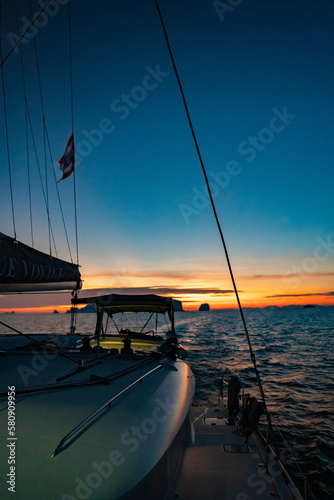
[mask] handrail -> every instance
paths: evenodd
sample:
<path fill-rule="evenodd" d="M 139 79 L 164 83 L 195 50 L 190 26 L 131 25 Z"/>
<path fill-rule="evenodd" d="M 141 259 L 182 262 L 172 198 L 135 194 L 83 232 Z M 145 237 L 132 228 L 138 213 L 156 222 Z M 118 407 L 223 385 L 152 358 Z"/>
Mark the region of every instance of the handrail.
<path fill-rule="evenodd" d="M 273 430 L 269 412 L 265 404 L 264 398 L 257 399 L 262 402 L 264 409 L 264 413 L 266 417 L 267 423 L 267 430 L 266 437 L 264 436 L 266 447 L 265 469 L 268 471 L 268 463 L 269 451 L 270 435 L 273 434 Z M 231 376 L 232 372 L 227 367 L 221 377 L 220 383 L 221 397 L 223 400 L 223 394 L 224 384 L 228 386 L 228 381 L 224 380 L 225 375 Z M 242 394 L 242 398 L 243 412 L 244 410 L 245 400 L 244 387 L 241 382 Z M 219 392 L 218 394 L 218 403 L 219 401 Z M 217 407 L 220 407 L 219 402 Z"/>
<path fill-rule="evenodd" d="M 67 441 L 86 425 L 103 410 L 108 406 L 110 407 L 112 403 L 117 399 L 123 394 L 135 385 L 151 374 L 159 370 L 163 369 L 163 365 L 158 365 L 158 366 L 149 371 L 130 384 L 125 388 L 109 400 L 97 410 L 79 424 L 71 431 L 63 437 L 52 454 L 51 457 L 53 458 L 60 453 L 66 449 L 72 443 L 78 438 L 78 436 L 68 443 L 66 447 L 63 446 L 66 441 Z M 84 430 L 81 431 L 84 432 Z"/>
<path fill-rule="evenodd" d="M 224 379 L 226 373 L 231 373 L 229 369 L 227 367 L 220 379 L 220 382 L 218 388 L 217 400 L 218 404 L 218 408 L 220 409 L 220 400 L 223 400 L 224 398 L 223 391 L 224 393 L 224 384 L 228 386 L 228 382 Z"/>
<path fill-rule="evenodd" d="M 299 464 L 285 439 L 283 434 L 280 430 L 280 429 L 276 428 L 275 430 L 279 433 L 286 448 L 290 454 L 291 457 L 303 480 L 304 492 L 304 500 L 308 500 L 308 490 L 309 490 L 312 496 L 313 500 L 316 500 L 316 497 L 312 490 L 308 480 L 301 468 Z"/>
<path fill-rule="evenodd" d="M 227 388 L 229 384 L 229 382 L 224 378 L 227 373 L 227 376 L 231 377 L 232 373 L 229 368 L 226 368 L 220 380 L 220 384 L 218 388 L 218 393 L 217 397 L 218 401 L 218 407 L 220 410 L 220 399 L 224 401 L 224 384 Z M 244 386 L 240 381 L 242 393 L 241 397 L 243 408 L 244 411 Z"/>
<path fill-rule="evenodd" d="M 271 441 L 270 436 L 274 429 L 270 417 L 268 419 L 268 409 L 263 412 L 266 416 L 266 433 L 262 432 L 259 428 L 258 430 L 258 434 L 262 441 L 262 442 L 265 445 L 264 466 L 267 473 L 269 469 L 269 459 L 270 443 Z M 290 454 L 294 463 L 302 477 L 304 486 L 304 500 L 309 499 L 308 490 L 314 500 L 315 500 L 315 496 L 312 490 L 307 478 L 304 474 L 292 452 L 281 431 L 275 426 L 275 431 L 280 434 L 281 437 L 286 449 Z M 220 410 L 220 399 L 224 402 L 224 385 L 228 388 L 228 379 L 232 374 L 231 370 L 226 367 L 220 379 L 220 383 L 218 389 L 218 407 Z M 245 400 L 244 387 L 241 382 L 242 393 L 241 400 L 242 398 L 243 409 L 244 411 L 244 404 Z M 263 403 L 263 400 L 260 398 L 257 400 Z M 228 398 L 225 396 L 225 400 Z M 250 395 L 246 395 L 246 397 Z"/>

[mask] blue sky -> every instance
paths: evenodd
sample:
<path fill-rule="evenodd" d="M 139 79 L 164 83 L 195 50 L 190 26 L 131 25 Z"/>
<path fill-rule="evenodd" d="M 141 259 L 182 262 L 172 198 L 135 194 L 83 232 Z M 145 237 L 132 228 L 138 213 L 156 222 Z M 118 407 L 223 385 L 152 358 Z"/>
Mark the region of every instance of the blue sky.
<path fill-rule="evenodd" d="M 243 300 L 246 305 L 267 305 L 269 295 L 286 295 L 286 302 L 332 303 L 333 261 L 333 124 L 333 3 L 329 1 L 282 2 L 268 1 L 251 2 L 174 1 L 159 1 L 202 154 L 215 196 L 215 202 Z M 199 289 L 196 295 L 178 294 L 190 306 L 206 299 L 217 307 L 234 304 L 232 295 L 204 294 L 204 289 L 229 290 L 231 286 L 212 212 L 205 195 L 204 181 L 153 0 L 81 2 L 71 2 L 73 46 L 74 130 L 78 156 L 76 169 L 80 265 L 86 287 L 106 288 L 150 287 Z M 55 162 L 61 157 L 71 131 L 69 59 L 67 6 L 53 1 L 56 15 L 49 15 L 35 37 L 38 48 L 46 119 Z M 23 92 L 18 53 L 13 53 L 5 64 L 6 89 L 18 239 L 29 243 Z M 40 155 L 43 160 L 43 141 L 33 38 L 22 46 L 30 108 L 38 139 Z M 1 159 L 2 179 L 1 230 L 12 236 L 3 118 L 3 106 L 1 102 Z M 35 169 L 34 199 L 35 246 L 47 250 L 47 228 Z M 73 179 L 69 178 L 59 185 L 73 245 Z M 3 54 L 11 48 L 8 34 L 17 32 L 13 7 L 9 1 L 3 8 Z M 51 186 L 50 190 L 51 210 L 60 256 L 67 259 L 65 243 Z M 20 31 L 31 15 L 25 0 L 18 2 Z M 41 9 L 35 2 L 32 11 Z"/>

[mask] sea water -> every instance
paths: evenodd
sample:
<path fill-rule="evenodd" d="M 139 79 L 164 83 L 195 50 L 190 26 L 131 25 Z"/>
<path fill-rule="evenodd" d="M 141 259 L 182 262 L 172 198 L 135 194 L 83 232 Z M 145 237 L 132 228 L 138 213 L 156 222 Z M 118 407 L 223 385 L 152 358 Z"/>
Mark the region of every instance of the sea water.
<path fill-rule="evenodd" d="M 305 475 L 316 499 L 329 500 L 334 498 L 334 307 L 298 308 L 278 308 L 244 310 L 253 350 L 262 382 L 267 404 L 276 432 L 276 444 L 281 450 L 284 442 L 288 443 L 291 453 L 282 452 L 280 456 L 302 493 L 304 486 L 299 467 Z M 238 375 L 245 387 L 245 391 L 258 396 L 256 389 L 257 384 L 248 344 L 238 310 L 234 310 L 191 313 L 183 313 L 183 317 L 179 315 L 178 328 L 182 342 L 189 350 L 190 359 L 197 382 L 196 400 L 202 404 L 206 401 L 215 402 L 217 395 L 217 382 L 226 367 Z M 309 491 L 309 498 L 313 498 Z"/>
<path fill-rule="evenodd" d="M 332 500 L 334 496 L 334 358 L 334 307 L 304 308 L 300 307 L 276 308 L 263 309 L 245 309 L 245 316 L 268 407 L 275 430 L 275 441 L 280 451 L 280 457 L 302 493 L 304 486 L 301 471 L 306 477 L 316 500 Z M 195 399 L 196 405 L 216 404 L 219 381 L 226 368 L 238 375 L 247 392 L 257 396 L 257 383 L 248 345 L 239 313 L 236 309 L 204 312 L 176 312 L 176 329 L 182 344 L 189 352 L 188 360 L 195 374 L 197 385 Z M 25 333 L 42 333 L 69 332 L 70 314 L 2 314 L 0 320 Z M 78 332 L 83 333 L 93 333 L 95 315 L 82 313 L 78 315 Z M 283 451 L 284 442 L 288 444 L 290 452 Z M 0 333 L 8 333 L 7 329 L 0 325 Z"/>

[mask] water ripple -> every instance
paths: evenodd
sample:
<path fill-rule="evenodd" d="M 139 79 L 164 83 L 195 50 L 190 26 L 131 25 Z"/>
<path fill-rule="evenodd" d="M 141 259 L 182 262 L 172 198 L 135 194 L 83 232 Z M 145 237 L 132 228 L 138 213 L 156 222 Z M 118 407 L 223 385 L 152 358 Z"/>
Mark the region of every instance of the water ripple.
<path fill-rule="evenodd" d="M 303 482 L 295 465 L 296 460 L 309 480 L 312 489 L 317 499 L 330 500 L 334 498 L 332 451 L 334 446 L 333 424 L 334 418 L 334 362 L 333 358 L 334 338 L 334 308 L 301 309 L 282 308 L 273 310 L 268 317 L 263 317 L 264 311 L 255 310 L 246 310 L 247 323 L 250 331 L 253 347 L 273 421 L 277 423 L 285 439 L 293 448 L 293 456 L 287 465 L 296 478 L 297 485 L 303 491 Z M 248 346 L 237 311 L 212 311 L 205 313 L 177 313 L 177 328 L 182 337 L 182 344 L 189 349 L 191 364 L 197 378 L 196 400 L 198 404 L 216 400 L 219 375 L 226 367 L 236 372 L 248 390 L 253 386 L 255 390 L 256 379 L 250 358 Z M 178 328 L 179 319 L 182 327 Z"/>

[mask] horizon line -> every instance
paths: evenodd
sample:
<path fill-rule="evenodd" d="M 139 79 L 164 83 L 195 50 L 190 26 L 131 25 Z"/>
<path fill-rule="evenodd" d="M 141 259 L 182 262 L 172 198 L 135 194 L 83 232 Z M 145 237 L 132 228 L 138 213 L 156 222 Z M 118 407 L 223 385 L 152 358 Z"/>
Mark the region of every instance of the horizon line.
<path fill-rule="evenodd" d="M 4 310 L 0 310 L 0 315 L 21 314 L 54 314 L 55 312 L 59 314 L 68 314 L 70 311 L 72 306 L 58 306 L 58 309 L 64 309 L 59 311 L 52 306 L 44 306 L 46 307 L 26 308 L 4 308 Z M 334 304 L 291 304 L 279 306 L 280 305 L 254 306 L 243 306 L 242 309 L 266 309 L 275 308 L 279 309 L 295 307 L 296 308 L 323 308 L 334 307 Z M 212 311 L 235 310 L 239 310 L 238 306 L 233 307 L 210 307 L 209 311 L 199 311 L 199 308 L 176 310 L 174 312 L 208 312 Z M 77 309 L 83 309 L 86 306 L 83 306 Z M 86 314 L 92 314 L 91 312 Z"/>

